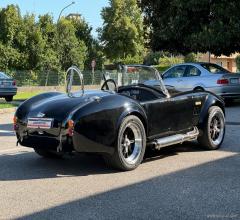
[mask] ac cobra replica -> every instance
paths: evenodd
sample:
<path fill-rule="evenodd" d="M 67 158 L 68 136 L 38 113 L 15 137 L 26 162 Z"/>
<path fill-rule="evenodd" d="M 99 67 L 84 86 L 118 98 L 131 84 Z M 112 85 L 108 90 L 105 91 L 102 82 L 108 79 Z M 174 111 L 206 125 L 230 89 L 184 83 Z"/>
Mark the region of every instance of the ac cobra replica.
<path fill-rule="evenodd" d="M 109 166 L 122 170 L 132 170 L 139 166 L 143 159 L 146 148 L 160 149 L 164 147 L 184 142 L 197 140 L 206 150 L 217 150 L 223 142 L 225 131 L 224 101 L 212 93 L 204 91 L 200 92 L 195 91 L 181 92 L 165 87 L 158 71 L 151 67 L 139 65 L 119 65 L 117 69 L 104 72 L 101 90 L 84 90 L 83 78 L 79 69 L 75 67 L 69 68 L 67 72 L 67 93 L 55 92 L 43 93 L 27 100 L 19 106 L 14 117 L 14 126 L 17 138 L 17 142 L 24 146 L 33 148 L 36 153 L 44 157 L 58 157 L 70 152 L 84 152 L 101 154 Z M 75 92 L 71 92 L 75 74 L 80 77 L 81 89 Z"/>

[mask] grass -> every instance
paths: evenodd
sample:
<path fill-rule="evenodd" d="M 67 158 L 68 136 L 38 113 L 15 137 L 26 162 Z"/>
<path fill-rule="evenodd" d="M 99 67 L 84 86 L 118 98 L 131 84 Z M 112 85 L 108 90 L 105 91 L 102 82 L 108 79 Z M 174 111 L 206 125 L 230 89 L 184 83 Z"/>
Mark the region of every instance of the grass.
<path fill-rule="evenodd" d="M 0 109 L 9 108 L 16 107 L 17 105 L 16 104 L 6 103 L 0 103 Z"/>
<path fill-rule="evenodd" d="M 35 91 L 33 92 L 18 92 L 17 95 L 14 96 L 14 101 L 25 100 L 30 98 L 38 94 L 42 93 L 44 93 L 39 91 Z"/>

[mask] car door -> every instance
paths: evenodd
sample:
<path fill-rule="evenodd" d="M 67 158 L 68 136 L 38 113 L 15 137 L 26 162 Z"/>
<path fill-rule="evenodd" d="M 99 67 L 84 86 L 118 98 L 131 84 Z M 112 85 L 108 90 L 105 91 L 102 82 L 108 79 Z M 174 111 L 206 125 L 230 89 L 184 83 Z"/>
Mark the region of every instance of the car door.
<path fill-rule="evenodd" d="M 192 127 L 193 103 L 192 99 L 192 95 L 188 95 L 184 94 L 182 95 L 180 94 L 173 97 L 167 98 L 167 97 L 141 103 L 145 109 L 147 114 L 149 127 L 149 136 L 152 137 L 165 136 L 177 133 L 184 130 Z"/>
<path fill-rule="evenodd" d="M 177 90 L 181 91 L 185 91 L 184 80 L 184 76 L 186 69 L 187 66 L 185 65 L 178 65 L 173 67 L 163 74 L 163 80 L 164 82 L 166 87 L 173 87 Z"/>
<path fill-rule="evenodd" d="M 201 72 L 197 67 L 192 65 L 188 65 L 186 68 L 183 79 L 184 81 L 184 86 L 186 91 L 189 91 L 194 89 L 196 85 L 200 84 L 201 82 Z"/>

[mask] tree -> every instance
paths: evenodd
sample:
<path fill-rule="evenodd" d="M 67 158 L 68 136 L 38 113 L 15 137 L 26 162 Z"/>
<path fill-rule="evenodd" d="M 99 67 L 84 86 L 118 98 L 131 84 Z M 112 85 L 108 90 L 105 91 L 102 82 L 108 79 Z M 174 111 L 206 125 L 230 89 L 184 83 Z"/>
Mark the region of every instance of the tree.
<path fill-rule="evenodd" d="M 72 23 L 68 20 L 64 18 L 62 18 L 59 22 L 57 26 L 57 40 L 56 49 L 58 53 L 59 61 L 61 65 L 61 69 L 66 71 L 70 66 L 75 65 L 83 69 L 85 60 L 86 55 L 86 51 L 87 49 L 85 44 L 82 40 L 78 40 L 75 34 L 75 29 Z"/>
<path fill-rule="evenodd" d="M 209 51 L 217 55 L 223 54 L 228 55 L 233 52 L 240 50 L 240 44 L 239 37 L 240 39 L 239 24 L 240 16 L 239 12 L 240 4 L 239 0 L 220 0 L 216 1 L 212 0 L 204 0 L 200 1 L 196 0 L 143 0 L 139 1 L 145 16 L 145 23 L 147 27 L 150 27 L 150 44 L 153 50 L 166 50 L 172 52 L 178 52 L 183 54 L 187 54 L 191 52 L 205 52 Z"/>
<path fill-rule="evenodd" d="M 41 60 L 39 63 L 38 67 L 41 69 L 52 70 L 56 70 L 60 69 L 60 66 L 56 49 L 56 43 L 57 31 L 56 26 L 53 22 L 53 17 L 48 14 L 46 14 L 42 16 L 39 16 L 39 21 L 38 25 L 40 29 L 44 43 L 44 49 L 41 54 Z"/>
<path fill-rule="evenodd" d="M 5 70 L 6 71 L 10 68 L 16 68 L 20 62 L 20 59 L 21 55 L 18 50 L 15 46 L 14 43 L 16 36 L 18 32 L 18 28 L 21 21 L 20 12 L 18 7 L 13 5 L 10 5 L 5 8 L 3 8 L 0 12 L 0 55 L 1 53 L 0 60 L 0 68 Z"/>
<path fill-rule="evenodd" d="M 143 45 L 144 41 L 143 36 L 144 33 L 143 28 L 143 21 L 141 13 L 136 0 L 124 0 L 126 1 L 118 0 L 109 0 L 110 6 L 102 9 L 101 15 L 104 21 L 102 29 L 99 29 L 99 36 L 101 41 L 104 46 L 104 51 L 109 59 L 117 61 L 125 59 L 128 56 L 135 56 L 141 54 L 143 50 Z"/>
<path fill-rule="evenodd" d="M 0 40 L 0 55 L 1 53 L 0 60 L 0 69 L 4 70 L 5 72 L 9 70 L 10 68 L 15 67 L 19 64 L 21 55 L 20 54 L 18 51 L 10 46 L 1 43 L 1 41 Z"/>
<path fill-rule="evenodd" d="M 96 69 L 100 69 L 101 71 L 104 61 L 104 56 L 102 48 L 99 44 L 99 42 L 92 37 L 91 33 L 92 29 L 86 21 L 80 16 L 79 18 L 73 18 L 69 19 L 73 25 L 75 29 L 75 34 L 78 40 L 83 41 L 85 44 L 87 48 L 86 54 L 86 58 L 84 64 L 84 69 L 91 69 L 91 64 L 92 60 L 95 60 L 96 62 Z"/>
<path fill-rule="evenodd" d="M 11 46 L 14 40 L 14 36 L 16 35 L 20 21 L 21 21 L 20 11 L 18 7 L 13 5 L 8 5 L 7 7 L 2 9 L 0 12 L 0 38 L 3 43 L 8 45 Z"/>
<path fill-rule="evenodd" d="M 78 18 L 68 18 L 71 22 L 73 25 L 75 29 L 75 34 L 78 39 L 84 42 L 87 47 L 91 47 L 93 40 L 93 38 L 91 34 L 92 28 L 81 16 Z"/>

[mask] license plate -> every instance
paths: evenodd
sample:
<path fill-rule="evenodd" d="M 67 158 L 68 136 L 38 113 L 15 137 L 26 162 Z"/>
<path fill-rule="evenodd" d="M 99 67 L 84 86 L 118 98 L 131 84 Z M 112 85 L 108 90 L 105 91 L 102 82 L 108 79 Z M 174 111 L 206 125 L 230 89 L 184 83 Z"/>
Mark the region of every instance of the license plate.
<path fill-rule="evenodd" d="M 29 118 L 28 120 L 27 127 L 30 128 L 34 128 L 49 129 L 52 127 L 53 119 L 49 118 Z"/>
<path fill-rule="evenodd" d="M 231 84 L 239 84 L 240 83 L 240 79 L 238 78 L 232 78 L 234 79 L 230 79 Z"/>
<path fill-rule="evenodd" d="M 3 82 L 2 84 L 6 86 L 10 86 L 11 84 L 11 82 Z"/>
<path fill-rule="evenodd" d="M 3 87 L 7 87 L 11 85 L 11 83 L 9 82 L 3 82 L 0 84 L 2 88 Z"/>

